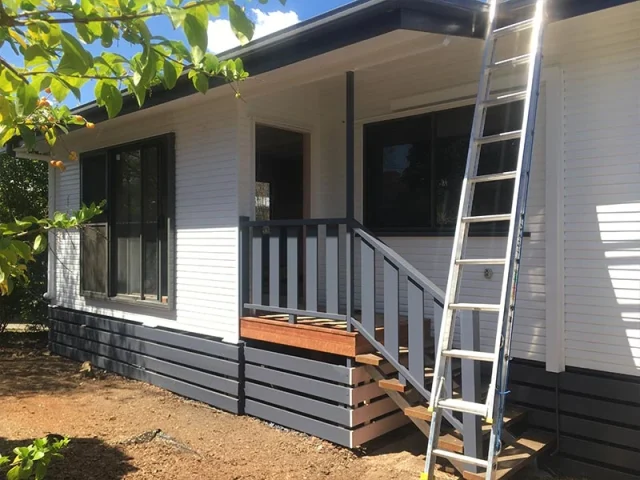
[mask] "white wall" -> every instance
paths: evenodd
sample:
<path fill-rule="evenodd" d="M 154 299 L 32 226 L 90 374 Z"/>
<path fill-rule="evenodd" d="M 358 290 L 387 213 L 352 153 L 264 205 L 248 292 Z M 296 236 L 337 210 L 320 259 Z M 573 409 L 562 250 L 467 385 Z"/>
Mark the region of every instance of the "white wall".
<path fill-rule="evenodd" d="M 562 65 L 565 80 L 564 101 L 564 292 L 566 365 L 636 375 L 640 373 L 640 31 L 640 3 L 635 3 L 564 22 L 562 32 L 554 31 L 548 40 L 552 45 L 552 61 Z"/>
<path fill-rule="evenodd" d="M 237 188 L 237 170 L 238 144 L 236 136 L 237 103 L 231 94 L 219 99 L 197 95 L 180 101 L 156 107 L 99 124 L 94 130 L 85 130 L 72 134 L 66 141 L 67 147 L 82 152 L 170 132 L 175 132 L 176 150 L 176 226 L 177 230 L 176 257 L 176 311 L 170 312 L 142 307 L 130 307 L 116 302 L 85 299 L 79 295 L 79 232 L 58 233 L 56 272 L 56 300 L 58 305 L 90 312 L 217 336 L 233 341 L 238 340 L 237 235 L 238 203 Z M 66 172 L 57 175 L 57 190 L 56 209 L 66 211 L 78 208 L 80 203 L 79 164 L 70 164 Z"/>

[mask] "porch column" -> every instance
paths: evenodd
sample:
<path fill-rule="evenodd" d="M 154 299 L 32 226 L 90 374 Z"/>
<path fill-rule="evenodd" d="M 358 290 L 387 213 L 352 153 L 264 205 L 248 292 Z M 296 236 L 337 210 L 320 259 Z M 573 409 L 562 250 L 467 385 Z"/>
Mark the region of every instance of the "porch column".
<path fill-rule="evenodd" d="M 346 74 L 346 153 L 345 157 L 346 161 L 346 215 L 347 221 L 346 232 L 346 315 L 347 331 L 352 331 L 353 327 L 351 321 L 354 314 L 354 302 L 355 298 L 354 293 L 354 242 L 355 238 L 353 232 L 350 222 L 354 219 L 354 164 L 355 153 L 354 148 L 354 113 L 355 105 L 354 72 L 349 70 Z"/>
<path fill-rule="evenodd" d="M 355 117 L 354 113 L 355 107 L 354 72 L 349 70 L 346 74 L 346 166 L 346 217 L 350 220 L 354 218 L 354 183 L 355 179 L 354 166 L 355 157 L 354 134 L 354 125 Z"/>

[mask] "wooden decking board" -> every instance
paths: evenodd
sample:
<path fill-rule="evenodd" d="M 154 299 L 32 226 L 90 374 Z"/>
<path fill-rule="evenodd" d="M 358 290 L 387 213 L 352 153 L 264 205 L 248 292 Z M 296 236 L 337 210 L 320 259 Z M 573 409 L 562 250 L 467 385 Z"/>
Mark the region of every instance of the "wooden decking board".
<path fill-rule="evenodd" d="M 522 469 L 529 465 L 532 460 L 553 445 L 555 441 L 555 436 L 550 433 L 533 430 L 529 430 L 520 437 L 517 444 L 507 447 L 499 456 L 496 474 L 496 480 L 511 478 Z M 483 473 L 479 474 L 465 471 L 462 477 L 466 480 L 484 480 L 485 476 Z"/>

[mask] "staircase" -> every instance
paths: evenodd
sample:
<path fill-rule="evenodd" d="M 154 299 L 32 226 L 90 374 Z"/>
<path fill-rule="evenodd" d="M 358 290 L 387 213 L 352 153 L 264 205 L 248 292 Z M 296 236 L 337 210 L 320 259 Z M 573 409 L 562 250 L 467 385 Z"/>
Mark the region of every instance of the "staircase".
<path fill-rule="evenodd" d="M 550 449 L 554 445 L 555 435 L 528 427 L 527 420 L 527 410 L 508 406 L 504 415 L 504 429 L 503 442 L 505 446 L 498 459 L 498 466 L 495 479 L 515 478 L 516 474 L 531 464 L 537 457 Z M 356 362 L 364 366 L 369 374 L 421 432 L 428 438 L 430 428 L 431 415 L 423 398 L 411 387 L 399 381 L 395 370 L 380 354 L 364 354 L 356 356 Z M 462 455 L 466 451 L 461 431 L 450 427 L 442 429 L 439 440 L 439 447 L 452 453 Z M 484 480 L 484 473 L 480 474 L 467 470 L 461 461 L 450 461 L 456 475 L 466 480 Z M 488 448 L 491 432 L 491 426 L 485 423 L 480 430 L 481 441 L 484 449 Z M 425 368 L 425 382 L 430 383 L 433 375 L 432 365 Z M 436 472 L 436 477 L 451 479 L 451 473 L 444 474 L 442 469 Z M 454 392 L 461 392 L 461 382 L 454 382 Z M 484 399 L 487 394 L 486 387 L 482 393 Z M 401 361 L 406 360 L 406 355 L 402 355 Z M 454 369 L 454 378 L 458 372 Z"/>

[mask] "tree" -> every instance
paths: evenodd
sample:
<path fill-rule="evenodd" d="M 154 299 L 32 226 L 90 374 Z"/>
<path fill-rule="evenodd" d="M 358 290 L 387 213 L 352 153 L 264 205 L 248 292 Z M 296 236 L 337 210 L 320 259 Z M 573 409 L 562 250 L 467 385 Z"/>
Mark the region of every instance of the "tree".
<path fill-rule="evenodd" d="M 0 222 L 6 223 L 11 222 L 16 218 L 23 218 L 30 215 L 39 218 L 46 217 L 48 209 L 47 205 L 48 167 L 44 162 L 23 161 L 4 154 L 0 156 Z M 35 319 L 42 319 L 46 314 L 46 305 L 41 297 L 46 292 L 46 279 L 47 267 L 46 256 L 39 256 L 29 269 L 29 283 L 17 285 L 12 295 L 0 297 L 0 334 L 6 324 L 17 319 L 31 321 Z"/>
<path fill-rule="evenodd" d="M 206 93 L 211 78 L 218 77 L 230 82 L 238 95 L 237 84 L 248 76 L 240 59 L 220 60 L 207 50 L 208 39 L 207 30 L 209 19 L 227 11 L 231 27 L 242 44 L 252 39 L 254 26 L 236 0 L 122 0 L 0 0 L 0 48 L 10 48 L 23 64 L 17 64 L 0 55 L 0 146 L 20 144 L 29 151 L 43 150 L 53 168 L 65 169 L 65 162 L 78 160 L 77 151 L 65 152 L 63 158 L 53 150 L 59 137 L 74 128 L 94 128 L 93 123 L 74 113 L 63 103 L 70 94 L 80 99 L 80 89 L 88 82 L 95 82 L 94 94 L 97 104 L 105 108 L 110 119 L 116 116 L 123 106 L 123 94 L 133 95 L 139 106 L 143 105 L 152 87 L 173 88 L 184 73 L 198 92 Z M 100 212 L 100 205 L 84 206 L 72 215 L 57 213 L 53 219 L 39 219 L 33 216 L 0 225 L 0 294 L 10 294 L 16 281 L 27 281 L 27 264 L 46 248 L 46 232 L 51 229 L 78 227 Z M 184 33 L 188 44 L 157 35 L 151 31 L 149 20 L 157 17 L 168 18 L 173 28 Z M 127 58 L 118 53 L 118 42 L 126 42 L 137 52 Z M 101 50 L 96 56 L 91 51 L 97 48 Z M 257 0 L 263 5 L 269 0 Z"/>

